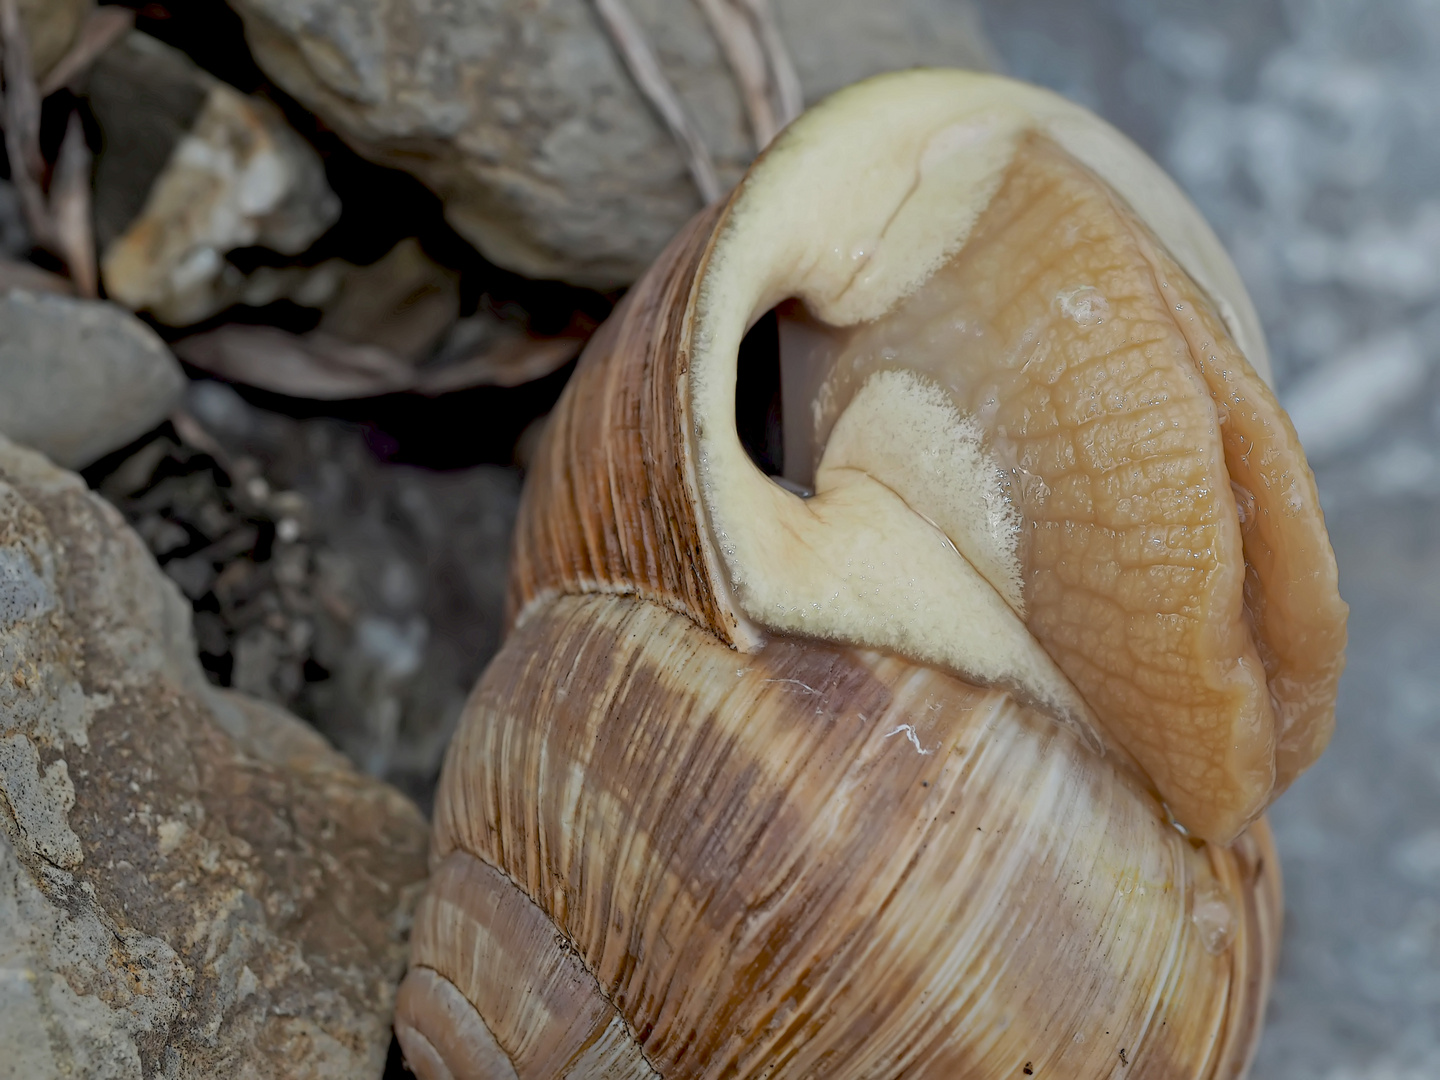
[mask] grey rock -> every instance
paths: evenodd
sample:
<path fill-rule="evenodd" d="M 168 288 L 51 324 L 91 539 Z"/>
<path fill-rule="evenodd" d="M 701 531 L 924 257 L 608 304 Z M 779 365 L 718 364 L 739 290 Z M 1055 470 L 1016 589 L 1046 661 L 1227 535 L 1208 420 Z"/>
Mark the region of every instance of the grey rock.
<path fill-rule="evenodd" d="M 102 55 L 86 80 L 86 94 L 104 136 L 96 174 L 97 238 L 102 247 L 101 271 L 108 295 L 134 310 L 147 310 L 169 325 L 191 325 L 242 299 L 247 277 L 224 257 L 235 248 L 257 246 L 292 256 L 303 251 L 338 219 L 339 201 L 328 185 L 319 156 L 290 126 L 271 103 L 243 94 L 203 71 L 180 52 L 136 30 Z"/>
<path fill-rule="evenodd" d="M 0 295 L 0 434 L 39 450 L 66 467 L 79 468 L 128 443 L 161 422 L 178 401 L 186 382 L 178 363 L 153 331 L 115 304 L 16 290 Z"/>
<path fill-rule="evenodd" d="M 425 872 L 425 825 L 417 810 L 394 790 L 359 774 L 312 731 L 280 709 L 208 687 L 195 659 L 188 607 L 114 509 L 38 455 L 0 439 L 0 1047 L 0 1077 L 48 1080 L 52 1077 L 380 1077 L 384 1066 L 395 983 L 404 965 L 408 920 Z"/>
<path fill-rule="evenodd" d="M 101 143 L 95 165 L 94 215 L 97 242 L 103 251 L 141 215 L 150 191 L 170 160 L 174 150 L 194 124 L 205 104 L 212 82 L 184 53 L 135 31 L 101 54 L 85 77 L 83 90 L 101 131 Z"/>
<path fill-rule="evenodd" d="M 628 76 L 588 0 L 442 2 L 435 0 L 236 0 L 255 58 L 274 80 L 343 135 L 359 152 L 381 163 L 410 171 L 442 196 L 450 222 L 492 261 L 528 275 L 606 287 L 634 280 L 700 203 L 677 148 Z M 882 5 L 866 0 L 776 0 L 774 7 L 809 101 L 879 71 L 918 65 L 986 66 L 988 57 L 971 5 L 957 0 L 906 0 Z M 736 181 L 754 152 L 740 97 L 699 7 L 675 0 L 629 0 L 670 79 L 715 158 L 723 182 Z"/>

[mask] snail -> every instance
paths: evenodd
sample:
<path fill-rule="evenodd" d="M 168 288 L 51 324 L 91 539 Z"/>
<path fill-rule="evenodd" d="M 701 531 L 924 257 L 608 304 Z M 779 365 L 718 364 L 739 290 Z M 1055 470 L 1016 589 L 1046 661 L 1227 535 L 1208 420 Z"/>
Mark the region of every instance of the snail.
<path fill-rule="evenodd" d="M 1217 239 L 1169 178 L 1114 129 L 1057 96 L 1001 77 L 913 70 L 844 89 L 798 119 L 758 159 L 735 192 L 688 224 L 595 336 L 551 418 L 528 480 L 514 541 L 508 639 L 474 691 L 444 766 L 433 822 L 432 879 L 418 912 L 395 1027 L 410 1068 L 425 1078 L 659 1077 L 1232 1078 L 1246 1073 L 1278 952 L 1282 884 L 1264 809 L 1326 745 L 1344 653 L 1346 615 L 1312 477 L 1292 427 L 1262 378 L 1269 366 L 1256 314 Z M 775 313 L 783 453 L 767 473 L 737 433 L 736 388 L 746 333 Z"/>

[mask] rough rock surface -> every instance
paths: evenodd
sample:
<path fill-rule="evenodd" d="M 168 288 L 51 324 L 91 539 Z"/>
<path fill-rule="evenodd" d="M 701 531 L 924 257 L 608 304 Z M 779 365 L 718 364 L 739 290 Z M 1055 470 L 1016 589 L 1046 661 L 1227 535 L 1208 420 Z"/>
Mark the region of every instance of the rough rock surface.
<path fill-rule="evenodd" d="M 357 773 L 295 719 L 271 706 L 209 689 L 195 660 L 188 607 L 114 509 L 39 456 L 0 440 L 0 1047 L 0 1076 L 42 1080 L 52 1077 L 379 1077 L 385 1064 L 394 983 L 403 967 L 409 914 L 424 872 L 425 824 L 416 810 L 394 791 Z"/>
<path fill-rule="evenodd" d="M 371 159 L 412 172 L 442 196 L 450 222 L 492 261 L 531 276 L 605 287 L 633 280 L 700 203 L 679 152 L 632 82 L 588 0 L 438 2 L 429 0 L 235 0 L 257 61 L 271 77 Z M 988 58 L 972 7 L 962 0 L 775 0 L 774 8 L 809 102 L 871 73 L 916 65 L 984 66 Z M 733 183 L 754 152 L 742 103 L 720 50 L 698 6 L 682 0 L 627 0 L 714 157 L 723 182 Z"/>
<path fill-rule="evenodd" d="M 200 69 L 182 53 L 136 30 L 103 54 L 86 80 L 86 93 L 104 137 L 96 179 L 97 236 L 103 248 L 101 271 L 109 296 L 135 310 L 150 310 L 160 321 L 177 326 L 192 325 L 240 299 L 246 277 L 224 257 L 235 248 L 258 246 L 291 256 L 302 252 L 339 217 L 339 201 L 329 187 L 318 154 L 292 130 L 273 104 L 243 94 Z"/>
<path fill-rule="evenodd" d="M 79 468 L 124 445 L 158 424 L 178 401 L 186 384 L 178 363 L 155 333 L 127 312 L 113 304 L 14 290 L 0 296 L 0 434 L 39 450 L 61 465 Z"/>
<path fill-rule="evenodd" d="M 162 568 L 193 602 L 201 661 L 211 679 L 286 707 L 309 721 L 362 768 L 428 805 L 443 754 L 466 698 L 501 639 L 508 548 L 521 485 L 516 470 L 490 465 L 440 471 L 382 461 L 384 434 L 325 416 L 301 420 L 258 409 L 222 383 L 192 382 L 185 405 L 201 430 L 198 442 L 177 443 L 168 432 L 140 446 L 97 484 L 149 546 Z"/>

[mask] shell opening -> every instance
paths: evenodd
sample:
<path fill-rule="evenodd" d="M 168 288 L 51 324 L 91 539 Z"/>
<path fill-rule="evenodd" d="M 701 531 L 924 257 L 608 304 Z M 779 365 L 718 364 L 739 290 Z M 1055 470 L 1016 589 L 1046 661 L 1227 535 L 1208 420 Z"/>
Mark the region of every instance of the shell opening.
<path fill-rule="evenodd" d="M 864 114 L 816 110 L 762 160 L 732 201 L 698 285 L 692 386 L 698 478 L 715 544 L 742 612 L 767 630 L 883 648 L 1000 687 L 1134 756 L 1180 822 L 1207 840 L 1230 841 L 1324 748 L 1342 659 L 1344 612 L 1312 482 L 1292 430 L 1259 374 L 1265 356 L 1234 273 L 1193 209 L 1148 160 L 1105 125 L 1041 92 L 998 81 L 922 72 L 889 80 L 896 101 L 872 91 Z M 951 93 L 906 94 L 930 82 L 948 82 Z"/>
<path fill-rule="evenodd" d="M 735 396 L 736 431 L 749 459 L 766 477 L 784 476 L 784 447 L 782 413 L 781 351 L 778 311 L 772 310 L 759 318 L 746 334 L 739 347 Z"/>

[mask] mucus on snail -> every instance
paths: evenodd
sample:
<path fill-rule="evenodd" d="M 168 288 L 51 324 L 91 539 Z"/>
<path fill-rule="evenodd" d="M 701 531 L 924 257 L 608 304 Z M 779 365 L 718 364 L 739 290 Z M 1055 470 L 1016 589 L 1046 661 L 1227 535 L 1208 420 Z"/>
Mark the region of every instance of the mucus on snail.
<path fill-rule="evenodd" d="M 1263 812 L 1329 739 L 1346 620 L 1312 477 L 1290 424 L 1263 380 L 1269 368 L 1255 314 L 1221 245 L 1172 182 L 1122 135 L 1058 96 L 999 77 L 922 70 L 883 77 L 838 93 L 787 128 L 728 199 L 695 217 L 595 336 L 551 420 L 528 482 L 514 544 L 510 636 L 477 687 L 447 759 L 435 813 L 432 883 L 419 911 L 395 1026 L 411 1068 L 425 1078 L 663 1077 L 1232 1078 L 1248 1069 L 1280 939 L 1280 873 Z M 748 327 L 779 309 L 785 485 L 766 477 L 744 452 L 734 422 L 737 358 Z"/>

